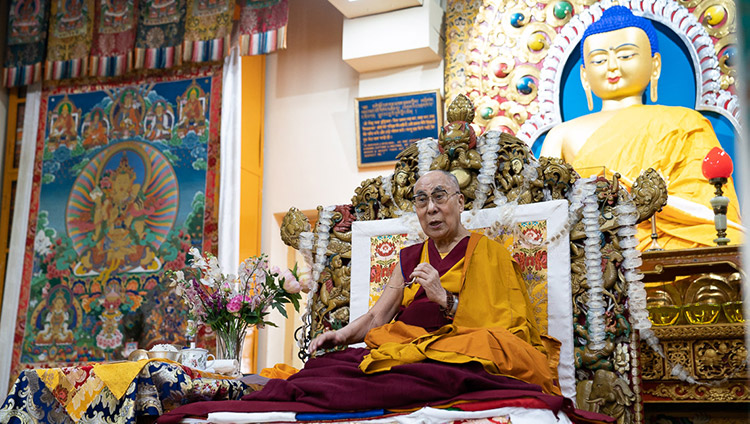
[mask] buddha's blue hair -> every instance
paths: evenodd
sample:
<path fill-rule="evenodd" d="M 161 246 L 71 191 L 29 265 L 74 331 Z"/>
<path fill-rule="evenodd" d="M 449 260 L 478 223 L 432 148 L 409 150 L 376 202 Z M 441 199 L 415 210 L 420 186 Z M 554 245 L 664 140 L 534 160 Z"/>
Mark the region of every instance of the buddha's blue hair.
<path fill-rule="evenodd" d="M 609 32 L 630 27 L 635 27 L 639 28 L 645 32 L 649 40 L 651 47 L 651 53 L 652 57 L 659 51 L 656 31 L 649 19 L 633 15 L 631 10 L 624 6 L 616 5 L 605 10 L 599 20 L 591 24 L 584 32 L 580 45 L 580 54 L 585 68 L 584 47 L 584 42 L 588 36 L 596 34 Z"/>

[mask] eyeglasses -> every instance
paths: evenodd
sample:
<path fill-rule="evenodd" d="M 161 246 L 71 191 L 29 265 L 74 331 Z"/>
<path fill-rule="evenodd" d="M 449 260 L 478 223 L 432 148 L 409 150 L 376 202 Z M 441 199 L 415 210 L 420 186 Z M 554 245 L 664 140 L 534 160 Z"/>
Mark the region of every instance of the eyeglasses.
<path fill-rule="evenodd" d="M 450 194 L 444 190 L 438 190 L 429 195 L 422 193 L 418 194 L 414 196 L 414 203 L 417 208 L 423 208 L 427 206 L 431 198 L 433 203 L 437 205 L 441 205 L 447 202 L 450 197 L 461 193 L 458 191 Z"/>

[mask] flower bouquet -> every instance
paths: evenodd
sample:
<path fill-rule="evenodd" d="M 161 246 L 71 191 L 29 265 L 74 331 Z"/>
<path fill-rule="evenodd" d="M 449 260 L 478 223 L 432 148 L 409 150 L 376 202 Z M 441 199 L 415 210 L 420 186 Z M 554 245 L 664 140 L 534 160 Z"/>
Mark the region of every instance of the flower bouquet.
<path fill-rule="evenodd" d="M 171 272 L 171 285 L 187 304 L 192 322 L 188 329 L 188 336 L 194 336 L 200 324 L 208 325 L 216 334 L 219 342 L 218 357 L 225 359 L 240 359 L 244 335 L 248 326 L 255 325 L 261 327 L 265 325 L 276 326 L 266 318 L 272 309 L 277 310 L 282 316 L 287 317 L 285 305 L 291 303 L 298 312 L 301 287 L 297 277 L 297 269 L 281 271 L 278 267 L 269 268 L 267 258 L 265 254 L 247 259 L 241 263 L 236 274 L 225 274 L 219 265 L 217 258 L 210 254 L 202 255 L 198 249 L 192 247 L 189 252 L 192 257 L 191 267 L 183 271 Z"/>

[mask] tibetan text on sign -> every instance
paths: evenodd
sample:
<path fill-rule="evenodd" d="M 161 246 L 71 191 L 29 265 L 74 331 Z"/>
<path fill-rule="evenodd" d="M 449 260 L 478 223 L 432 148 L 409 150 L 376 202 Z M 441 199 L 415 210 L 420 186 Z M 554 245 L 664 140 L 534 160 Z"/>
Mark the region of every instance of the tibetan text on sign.
<path fill-rule="evenodd" d="M 413 143 L 422 139 L 432 137 L 437 138 L 439 132 L 441 112 L 441 100 L 438 91 L 423 92 L 357 99 L 358 166 L 370 166 L 394 162 L 399 153 Z"/>

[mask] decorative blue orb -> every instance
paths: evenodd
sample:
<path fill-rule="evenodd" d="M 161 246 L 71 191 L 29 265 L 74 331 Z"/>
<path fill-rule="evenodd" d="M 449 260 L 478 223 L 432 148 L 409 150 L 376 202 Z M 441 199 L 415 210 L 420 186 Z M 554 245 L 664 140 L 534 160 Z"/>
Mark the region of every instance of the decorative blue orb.
<path fill-rule="evenodd" d="M 521 28 L 524 24 L 523 20 L 524 21 L 525 17 L 522 13 L 518 12 L 511 15 L 510 20 L 511 25 L 515 28 Z"/>
<path fill-rule="evenodd" d="M 735 46 L 730 46 L 724 50 L 722 57 L 725 58 L 724 63 L 726 66 L 730 67 L 734 67 L 737 56 L 737 51 Z"/>
<path fill-rule="evenodd" d="M 536 86 L 533 78 L 529 76 L 525 76 L 518 80 L 516 85 L 516 89 L 522 94 L 526 95 L 531 94 Z"/>

